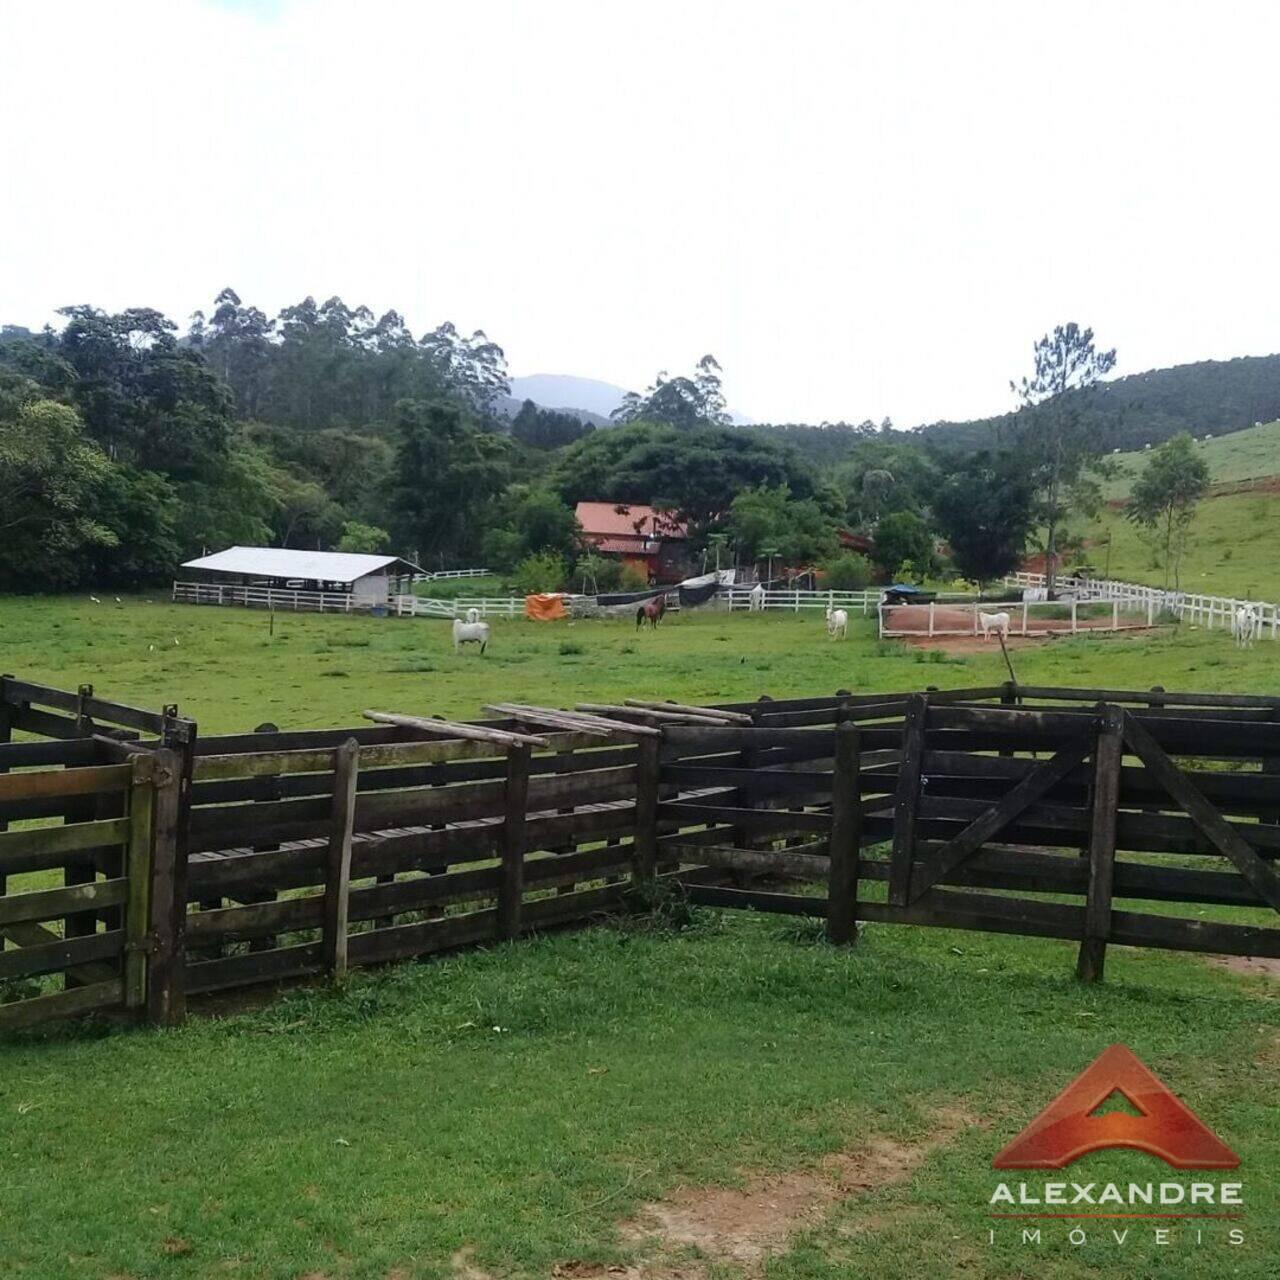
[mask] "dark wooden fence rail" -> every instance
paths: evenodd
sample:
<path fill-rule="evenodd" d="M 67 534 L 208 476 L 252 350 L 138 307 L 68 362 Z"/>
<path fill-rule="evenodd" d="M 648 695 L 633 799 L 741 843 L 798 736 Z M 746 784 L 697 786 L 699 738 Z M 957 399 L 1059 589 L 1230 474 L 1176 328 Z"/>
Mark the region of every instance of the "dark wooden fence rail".
<path fill-rule="evenodd" d="M 861 922 L 939 926 L 1068 939 L 1079 944 L 1079 976 L 1101 978 L 1107 943 L 1280 956 L 1280 930 L 1266 923 L 1280 904 L 1280 698 L 1001 686 L 962 690 L 835 695 L 696 708 L 674 704 L 594 705 L 578 714 L 501 703 L 504 715 L 463 727 L 401 722 L 346 729 L 201 737 L 172 707 L 156 713 L 5 677 L 0 685 L 0 953 L 0 1028 L 92 1010 L 127 1010 L 165 1024 L 182 1019 L 187 996 L 312 975 L 501 940 L 623 909 L 636 886 L 669 879 L 700 904 L 822 917 L 833 942 L 852 942 Z M 1251 910 L 1257 916 L 1182 919 L 1133 909 L 1141 899 Z"/>

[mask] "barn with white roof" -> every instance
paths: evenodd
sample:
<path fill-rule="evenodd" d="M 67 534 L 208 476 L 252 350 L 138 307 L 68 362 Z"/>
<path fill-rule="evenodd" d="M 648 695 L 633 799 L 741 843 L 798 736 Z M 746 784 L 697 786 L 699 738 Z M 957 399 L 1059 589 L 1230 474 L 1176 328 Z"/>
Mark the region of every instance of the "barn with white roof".
<path fill-rule="evenodd" d="M 182 568 L 190 572 L 190 580 L 174 582 L 175 601 L 253 605 L 301 609 L 368 609 L 387 605 L 392 596 L 408 589 L 414 575 L 423 571 L 411 562 L 396 556 L 237 546 L 183 563 Z"/>

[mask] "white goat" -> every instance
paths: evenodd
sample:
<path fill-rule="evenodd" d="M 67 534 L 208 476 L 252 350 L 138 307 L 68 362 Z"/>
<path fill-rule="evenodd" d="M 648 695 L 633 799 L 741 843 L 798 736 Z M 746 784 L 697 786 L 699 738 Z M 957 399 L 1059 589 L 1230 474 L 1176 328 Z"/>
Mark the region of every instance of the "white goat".
<path fill-rule="evenodd" d="M 1252 648 L 1255 640 L 1261 636 L 1261 616 L 1256 606 L 1241 605 L 1235 610 L 1232 621 L 1232 633 L 1238 648 Z"/>
<path fill-rule="evenodd" d="M 757 583 L 752 588 L 749 594 L 749 611 L 763 611 L 765 607 L 766 592 L 763 584 Z"/>
<path fill-rule="evenodd" d="M 455 651 L 459 651 L 463 644 L 474 643 L 479 645 L 480 653 L 484 654 L 490 638 L 490 627 L 488 623 L 481 621 L 465 621 L 455 617 L 452 626 L 453 643 Z"/>
<path fill-rule="evenodd" d="M 1004 611 L 993 613 L 979 611 L 978 618 L 981 627 L 983 640 L 989 640 L 991 632 L 995 631 L 1001 636 L 1007 638 L 1010 624 L 1010 615 Z"/>
<path fill-rule="evenodd" d="M 842 639 L 847 637 L 848 615 L 844 609 L 833 609 L 829 606 L 826 613 L 826 625 L 829 636 L 833 639 Z"/>

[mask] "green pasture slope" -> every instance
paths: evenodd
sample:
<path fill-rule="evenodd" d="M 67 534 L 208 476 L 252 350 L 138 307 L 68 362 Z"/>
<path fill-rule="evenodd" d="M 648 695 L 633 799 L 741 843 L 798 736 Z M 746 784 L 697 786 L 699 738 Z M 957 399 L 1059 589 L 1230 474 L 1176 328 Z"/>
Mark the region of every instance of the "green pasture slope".
<path fill-rule="evenodd" d="M 830 1152 L 858 1152 L 879 1138 L 924 1147 L 944 1124 L 950 1133 L 898 1182 L 845 1185 L 834 1202 L 804 1221 L 762 1272 L 771 1280 L 922 1277 L 1273 1277 L 1278 1249 L 1280 1007 L 1274 982 L 1239 977 L 1194 956 L 1112 949 L 1103 986 L 1077 986 L 1068 943 L 870 926 L 854 949 L 831 949 L 808 924 L 699 910 L 684 929 L 620 923 L 354 976 L 343 991 L 299 990 L 248 1011 L 194 1017 L 178 1032 L 65 1029 L 0 1043 L 0 1276 L 25 1280 L 213 1280 L 446 1280 L 544 1276 L 650 1261 L 666 1268 L 630 1274 L 729 1279 L 750 1270 L 634 1244 L 616 1224 L 680 1186 L 741 1185 L 754 1174 L 817 1168 Z M 704 699 L 979 683 L 1001 678 L 996 655 L 944 661 L 875 640 L 872 624 L 856 618 L 847 644 L 828 643 L 820 617 L 685 615 L 638 636 L 628 623 L 497 624 L 489 656 L 453 656 L 444 623 L 278 616 L 273 638 L 261 613 L 62 599 L 0 602 L 0 669 L 154 705 L 176 699 L 210 731 L 242 729 L 269 718 L 286 727 L 355 723 L 364 706 L 472 716 L 496 697 L 556 702 L 641 695 Z M 1040 1244 L 1020 1244 L 1021 1224 L 987 1240 L 992 1155 L 1104 1047 L 1126 1042 L 1242 1156 L 1245 1222 L 1172 1225 L 1170 1244 L 1157 1244 L 1152 1223 L 1133 1222 L 1122 1246 L 1091 1224 L 1086 1245 L 1066 1243 L 1067 1223 L 1044 1222 Z M 1280 643 L 1239 654 L 1221 634 L 1165 632 L 1153 637 L 1077 637 L 1014 654 L 1024 680 L 1209 689 L 1280 689 Z M 1146 1155 L 1111 1153 L 1077 1162 L 1065 1175 L 1077 1181 L 1162 1179 L 1168 1169 Z M 1243 1225 L 1245 1244 L 1226 1244 L 1230 1225 Z"/>
<path fill-rule="evenodd" d="M 1182 565 L 1181 588 L 1211 594 L 1270 600 L 1280 598 L 1280 492 L 1248 491 L 1211 496 L 1199 507 L 1191 545 Z M 1163 585 L 1164 574 L 1159 555 L 1119 510 L 1110 506 L 1080 530 L 1090 543 L 1086 558 L 1101 573 L 1105 568 L 1114 579 Z M 1280 476 L 1280 421 L 1196 443 L 1196 448 L 1207 461 L 1214 485 L 1237 485 L 1248 481 Z M 1149 453 L 1133 452 L 1115 456 L 1119 474 L 1104 487 L 1107 498 L 1115 502 L 1127 496 Z"/>

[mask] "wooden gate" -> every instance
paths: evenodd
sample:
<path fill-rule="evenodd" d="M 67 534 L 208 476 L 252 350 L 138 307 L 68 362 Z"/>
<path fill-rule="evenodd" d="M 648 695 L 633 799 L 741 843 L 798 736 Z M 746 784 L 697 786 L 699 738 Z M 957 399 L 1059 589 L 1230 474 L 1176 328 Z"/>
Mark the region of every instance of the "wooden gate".
<path fill-rule="evenodd" d="M 1249 767 L 1280 750 L 1280 726 L 1221 709 L 1161 714 L 1107 703 L 1076 711 L 932 706 L 920 695 L 908 704 L 894 807 L 886 908 L 870 907 L 867 918 L 1080 938 L 1078 974 L 1088 982 L 1102 977 L 1107 942 L 1253 955 L 1280 956 L 1280 929 L 1115 910 L 1115 897 L 1280 909 L 1280 878 L 1268 859 L 1280 849 L 1280 779 Z M 956 893 L 946 885 L 978 886 L 1025 893 L 1084 896 L 1083 906 L 1038 898 Z M 1144 855 L 1138 860 L 1117 860 L 1117 851 Z"/>

